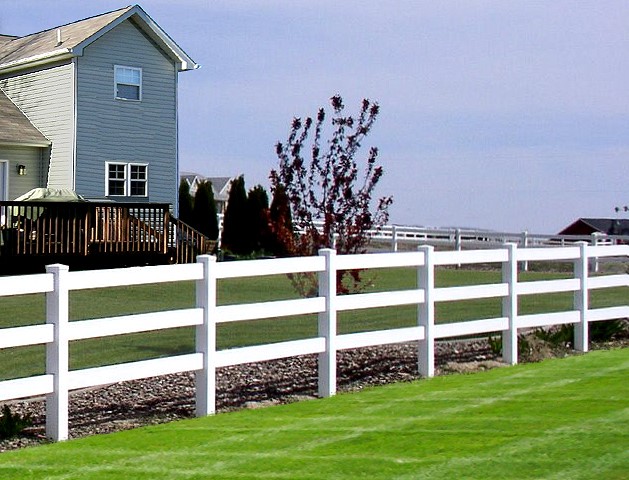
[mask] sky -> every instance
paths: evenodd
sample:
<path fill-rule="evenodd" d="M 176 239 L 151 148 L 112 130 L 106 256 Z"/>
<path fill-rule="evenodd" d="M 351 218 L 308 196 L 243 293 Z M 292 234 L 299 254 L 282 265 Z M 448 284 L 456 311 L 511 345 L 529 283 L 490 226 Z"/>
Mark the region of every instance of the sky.
<path fill-rule="evenodd" d="M 340 93 L 349 112 L 357 113 L 363 98 L 379 103 L 381 112 L 358 158 L 365 159 L 369 146 L 379 147 L 378 162 L 385 172 L 375 195 L 394 195 L 390 223 L 435 227 L 483 228 L 508 232 L 554 233 L 581 217 L 617 218 L 615 207 L 629 206 L 629 3 L 624 0 L 386 0 L 291 0 L 143 0 L 141 7 L 202 67 L 179 75 L 179 143 L 180 169 L 208 176 L 244 176 L 248 189 L 258 184 L 268 187 L 268 173 L 278 165 L 274 144 L 287 138 L 292 118 L 314 116 L 320 107 L 329 107 L 329 98 Z M 123 7 L 127 3 L 101 0 L 0 0 L 0 34 L 25 35 Z"/>

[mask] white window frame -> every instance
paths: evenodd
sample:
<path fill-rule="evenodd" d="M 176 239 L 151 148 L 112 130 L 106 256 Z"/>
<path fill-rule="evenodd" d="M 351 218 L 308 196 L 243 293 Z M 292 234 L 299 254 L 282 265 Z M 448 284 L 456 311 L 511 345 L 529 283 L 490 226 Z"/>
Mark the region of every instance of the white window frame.
<path fill-rule="evenodd" d="M 113 161 L 105 163 L 105 197 L 123 197 L 144 198 L 148 197 L 149 166 L 148 163 L 140 163 L 136 162 L 130 163 Z M 124 177 L 121 179 L 115 179 L 113 180 L 123 180 L 123 194 L 114 194 L 110 193 L 110 174 L 109 169 L 110 165 L 124 166 Z M 132 190 L 131 187 L 132 182 L 143 182 L 145 186 L 143 195 L 131 195 Z M 145 174 L 145 178 L 141 180 L 131 178 L 131 173 L 132 167 L 144 167 Z"/>
<path fill-rule="evenodd" d="M 118 100 L 129 101 L 134 102 L 138 102 L 142 101 L 142 68 L 138 67 L 134 67 L 122 65 L 114 65 L 114 98 Z M 139 90 L 137 99 L 124 97 L 118 95 L 118 84 L 124 85 L 137 86 Z M 132 82 L 128 82 L 118 81 L 118 72 L 122 70 L 130 70 L 135 72 L 139 72 L 139 83 Z"/>
<path fill-rule="evenodd" d="M 8 200 L 9 192 L 9 170 L 10 162 L 6 160 L 0 160 L 0 182 L 2 182 L 2 185 L 0 185 L 0 201 L 4 201 Z"/>

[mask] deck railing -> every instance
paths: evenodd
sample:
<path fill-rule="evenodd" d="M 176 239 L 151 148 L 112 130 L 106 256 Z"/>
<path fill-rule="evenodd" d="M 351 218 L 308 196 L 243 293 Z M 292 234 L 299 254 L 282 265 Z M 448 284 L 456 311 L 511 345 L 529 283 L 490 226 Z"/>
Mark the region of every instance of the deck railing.
<path fill-rule="evenodd" d="M 197 415 L 208 415 L 216 410 L 216 368 L 308 354 L 318 354 L 319 396 L 326 397 L 336 393 L 337 351 L 398 342 L 417 342 L 419 373 L 424 376 L 434 376 L 435 340 L 442 338 L 498 332 L 502 334 L 503 360 L 511 365 L 518 362 L 518 329 L 573 323 L 575 350 L 588 351 L 588 325 L 592 322 L 629 317 L 629 303 L 605 308 L 591 308 L 590 293 L 596 289 L 629 287 L 629 273 L 589 277 L 587 265 L 590 257 L 629 257 L 629 246 L 590 246 L 582 243 L 571 247 L 518 249 L 513 243 L 498 249 L 439 252 L 427 245 L 414 252 L 337 256 L 333 250 L 322 250 L 319 256 L 217 263 L 215 257 L 199 256 L 197 264 L 70 272 L 64 265 L 51 265 L 46 274 L 0 278 L 0 296 L 46 293 L 46 324 L 0 329 L 0 349 L 46 344 L 46 374 L 0 382 L 0 401 L 46 395 L 46 434 L 54 440 L 68 439 L 68 406 L 70 390 L 185 371 L 195 371 Z M 196 306 L 192 308 L 69 322 L 69 293 L 75 290 L 196 280 Z M 196 353 L 93 368 L 69 370 L 69 345 L 71 341 L 180 327 L 196 326 Z M 315 272 L 320 276 L 318 297 L 266 302 L 223 305 L 217 304 L 217 285 L 220 279 Z M 318 333 L 311 338 L 223 350 L 216 350 L 217 324 L 305 314 L 318 314 Z M 338 270 L 387 268 L 408 267 L 417 269 L 417 287 L 411 289 L 362 294 L 336 295 L 336 274 Z M 337 333 L 337 313 L 350 310 L 389 307 L 414 304 L 417 309 L 416 322 L 408 327 L 346 334 Z M 501 265 L 502 277 L 500 283 L 443 287 L 435 286 L 435 270 L 437 266 L 485 264 L 489 262 Z M 435 325 L 435 303 L 496 297 L 502 300 L 502 308 L 498 316 Z M 573 278 L 541 281 L 519 281 L 518 264 L 524 260 L 550 262 L 560 260 L 574 262 Z M 518 309 L 519 297 L 570 291 L 574 300 L 567 310 L 523 315 Z"/>
<path fill-rule="evenodd" d="M 169 244 L 174 246 L 175 250 L 175 263 L 191 263 L 195 262 L 197 256 L 210 253 L 214 253 L 217 243 L 215 240 L 211 240 L 203 234 L 186 223 L 174 217 L 171 217 L 169 239 Z"/>
<path fill-rule="evenodd" d="M 167 254 L 168 248 L 168 236 L 169 208 L 168 204 L 151 204 L 96 202 L 5 202 L 0 202 L 0 256 L 4 257 L 50 255 L 84 256 L 103 253 L 127 253 L 138 252 Z"/>

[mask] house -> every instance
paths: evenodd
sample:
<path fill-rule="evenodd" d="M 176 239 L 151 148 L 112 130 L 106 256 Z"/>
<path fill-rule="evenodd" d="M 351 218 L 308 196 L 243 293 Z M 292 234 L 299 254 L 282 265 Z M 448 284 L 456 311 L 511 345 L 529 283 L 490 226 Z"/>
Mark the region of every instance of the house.
<path fill-rule="evenodd" d="M 123 202 L 166 203 L 176 210 L 178 194 L 178 118 L 177 113 L 178 73 L 199 67 L 140 6 L 134 5 L 22 37 L 0 35 L 0 201 L 13 199 L 36 187 L 71 189 L 87 199 Z"/>
<path fill-rule="evenodd" d="M 607 235 L 629 235 L 629 219 L 594 218 L 580 218 L 559 232 L 560 235 L 590 235 L 594 233 L 599 233 Z"/>
<path fill-rule="evenodd" d="M 201 182 L 207 181 L 211 182 L 214 197 L 216 205 L 217 214 L 224 214 L 227 204 L 231 184 L 235 177 L 205 177 L 196 173 L 186 172 L 182 172 L 179 179 L 186 181 L 190 189 L 191 196 L 194 197 L 198 186 Z"/>

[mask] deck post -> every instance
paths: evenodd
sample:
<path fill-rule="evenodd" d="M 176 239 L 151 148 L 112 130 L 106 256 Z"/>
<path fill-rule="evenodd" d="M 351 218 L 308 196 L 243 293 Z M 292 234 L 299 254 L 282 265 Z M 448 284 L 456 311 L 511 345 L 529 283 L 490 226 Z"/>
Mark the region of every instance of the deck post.
<path fill-rule="evenodd" d="M 518 364 L 518 346 L 517 325 L 516 325 L 518 313 L 517 282 L 518 265 L 516 256 L 517 250 L 517 245 L 512 243 L 508 243 L 504 245 L 508 252 L 508 260 L 502 264 L 502 282 L 508 285 L 508 295 L 502 299 L 502 315 L 508 319 L 508 329 L 502 332 L 502 358 L 504 362 L 513 365 Z"/>
<path fill-rule="evenodd" d="M 325 257 L 325 270 L 319 273 L 319 296 L 325 297 L 325 311 L 318 314 L 318 336 L 325 338 L 325 351 L 319 354 L 318 359 L 318 393 L 319 397 L 324 398 L 332 396 L 336 393 L 337 383 L 337 367 L 336 352 L 337 321 L 336 298 L 337 293 L 336 282 L 336 251 L 332 249 L 320 249 L 319 255 Z"/>
<path fill-rule="evenodd" d="M 54 333 L 53 342 L 46 344 L 46 374 L 53 376 L 53 392 L 46 396 L 46 435 L 54 441 L 68 440 L 68 410 L 69 406 L 68 391 L 69 347 L 68 333 L 69 311 L 69 293 L 67 281 L 69 266 L 58 264 L 46 266 L 47 273 L 53 274 L 53 290 L 46 293 L 46 323 L 54 325 Z"/>
<path fill-rule="evenodd" d="M 580 249 L 580 256 L 574 261 L 574 277 L 580 279 L 580 288 L 574 292 L 574 309 L 579 311 L 579 322 L 574 325 L 574 347 L 576 351 L 587 352 L 589 344 L 588 311 L 589 307 L 588 286 L 588 256 L 587 252 L 588 242 L 577 242 Z"/>
<path fill-rule="evenodd" d="M 196 416 L 200 417 L 214 414 L 216 409 L 216 296 L 217 290 L 216 267 L 216 257 L 208 255 L 199 255 L 196 260 L 203 266 L 203 278 L 196 282 L 196 307 L 202 309 L 203 322 L 196 327 L 196 352 L 203 354 L 203 368 L 195 372 L 196 396 Z"/>
<path fill-rule="evenodd" d="M 429 245 L 418 246 L 418 250 L 424 254 L 424 265 L 419 267 L 417 271 L 417 280 L 418 288 L 423 290 L 424 294 L 424 302 L 418 305 L 418 324 L 424 327 L 424 339 L 418 342 L 418 367 L 420 375 L 424 377 L 433 377 L 435 373 L 434 361 L 435 345 L 434 325 L 435 321 L 434 280 L 435 273 L 434 264 L 434 247 Z"/>
<path fill-rule="evenodd" d="M 168 238 L 170 215 L 169 208 L 164 207 L 163 211 L 162 226 L 163 224 L 162 235 L 162 252 L 160 253 L 166 254 L 168 253 L 169 243 Z"/>

